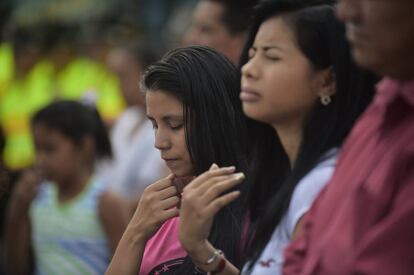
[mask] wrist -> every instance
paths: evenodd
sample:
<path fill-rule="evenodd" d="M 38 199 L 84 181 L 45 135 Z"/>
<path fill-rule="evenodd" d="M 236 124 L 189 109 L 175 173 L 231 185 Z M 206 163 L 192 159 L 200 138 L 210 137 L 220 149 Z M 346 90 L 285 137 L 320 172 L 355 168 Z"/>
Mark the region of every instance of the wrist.
<path fill-rule="evenodd" d="M 203 273 L 208 273 L 209 275 L 218 274 L 222 272 L 226 267 L 227 260 L 226 259 L 223 252 L 221 250 L 215 249 L 215 250 L 209 259 L 208 259 L 203 263 L 195 263 L 196 267 L 196 270 Z"/>
<path fill-rule="evenodd" d="M 146 233 L 142 230 L 141 229 L 139 225 L 136 225 L 132 226 L 128 226 L 126 230 L 125 229 L 125 234 L 131 244 L 134 245 L 142 243 L 144 243 L 149 239 L 148 234 L 144 234 Z"/>
<path fill-rule="evenodd" d="M 195 243 L 185 245 L 184 248 L 192 259 L 196 262 L 205 262 L 206 258 L 213 253 L 214 253 L 214 247 L 207 241 L 209 240 L 203 240 L 203 241 Z"/>

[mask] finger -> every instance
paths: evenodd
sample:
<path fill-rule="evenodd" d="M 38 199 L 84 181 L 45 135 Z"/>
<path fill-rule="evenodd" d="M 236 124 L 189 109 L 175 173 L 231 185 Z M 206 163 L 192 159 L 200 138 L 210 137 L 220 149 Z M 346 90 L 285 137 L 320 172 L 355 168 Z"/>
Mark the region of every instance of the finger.
<path fill-rule="evenodd" d="M 151 185 L 150 186 L 151 189 L 155 191 L 163 190 L 164 189 L 168 187 L 172 186 L 172 180 L 174 176 L 175 175 L 171 174 L 167 176 L 167 177 L 160 180 L 156 182 Z"/>
<path fill-rule="evenodd" d="M 164 211 L 163 212 L 161 215 L 161 219 L 164 221 L 165 221 L 171 218 L 175 217 L 179 215 L 179 211 L 178 209 L 174 207 Z"/>
<path fill-rule="evenodd" d="M 214 200 L 205 208 L 205 212 L 204 212 L 206 217 L 212 217 L 218 213 L 222 208 L 229 204 L 240 196 L 240 191 L 233 191 L 218 198 Z"/>
<path fill-rule="evenodd" d="M 175 196 L 164 200 L 159 203 L 159 209 L 165 210 L 176 206 L 179 202 L 179 198 L 176 196 Z"/>
<path fill-rule="evenodd" d="M 197 196 L 201 197 L 213 186 L 214 186 L 219 183 L 222 182 L 232 179 L 234 176 L 234 174 L 230 174 L 230 175 L 219 176 L 213 177 L 207 180 L 195 187 L 191 189 L 191 192 Z"/>
<path fill-rule="evenodd" d="M 244 178 L 245 178 L 243 173 L 237 173 L 239 174 L 235 174 L 229 179 L 227 179 L 209 187 L 202 195 L 200 198 L 205 204 L 209 204 L 209 203 L 217 198 L 225 192 L 228 191 L 239 184 L 243 182 Z"/>
<path fill-rule="evenodd" d="M 210 170 L 214 170 L 219 168 L 217 164 L 213 163 L 209 169 Z"/>
<path fill-rule="evenodd" d="M 235 167 L 233 166 L 229 166 L 231 167 L 224 167 L 212 170 L 209 170 L 205 172 L 192 181 L 186 188 L 190 189 L 194 187 L 196 187 L 204 182 L 209 179 L 213 177 L 231 174 L 232 173 L 235 171 Z"/>
<path fill-rule="evenodd" d="M 154 191 L 156 192 L 155 197 L 156 198 L 160 200 L 164 200 L 169 198 L 178 194 L 175 186 L 170 186 L 164 189 L 159 191 Z"/>

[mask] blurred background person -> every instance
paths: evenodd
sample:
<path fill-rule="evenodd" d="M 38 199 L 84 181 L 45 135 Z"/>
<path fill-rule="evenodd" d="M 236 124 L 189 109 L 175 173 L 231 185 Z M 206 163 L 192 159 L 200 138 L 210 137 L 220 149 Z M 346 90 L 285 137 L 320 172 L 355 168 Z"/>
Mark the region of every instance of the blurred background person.
<path fill-rule="evenodd" d="M 414 8 L 414 1 L 400 0 L 340 0 L 337 9 L 337 15 L 346 25 L 348 39 L 352 46 L 352 55 L 357 64 L 385 77 L 378 86 L 374 100 L 354 127 L 345 144 L 332 179 L 304 219 L 304 224 L 302 233 L 285 252 L 286 259 L 283 274 L 319 275 L 336 274 L 368 274 L 383 275 L 387 274 L 410 275 L 414 273 L 414 199 L 414 113 L 414 21 L 412 17 Z"/>
<path fill-rule="evenodd" d="M 118 77 L 122 94 L 127 106 L 111 130 L 111 138 L 114 154 L 114 162 L 107 168 L 109 171 L 109 175 L 104 172 L 106 179 L 112 187 L 124 197 L 127 201 L 131 203 L 131 215 L 136 207 L 138 199 L 146 187 L 166 175 L 167 169 L 157 149 L 153 148 L 154 140 L 154 134 L 151 123 L 146 117 L 145 102 L 145 98 L 138 85 L 143 71 L 153 62 L 157 60 L 157 54 L 149 44 L 143 41 L 128 46 L 116 48 L 109 53 L 108 60 L 108 66 Z"/>
<path fill-rule="evenodd" d="M 95 176 L 95 163 L 97 159 L 111 157 L 111 145 L 103 123 L 95 108 L 73 101 L 63 101 L 50 104 L 36 113 L 32 120 L 32 127 L 36 148 L 36 168 L 25 171 L 18 181 L 10 199 L 6 227 L 6 262 L 9 274 L 45 274 L 103 274 L 126 225 L 125 214 L 122 201 L 114 194 L 106 190 L 104 185 Z"/>
<path fill-rule="evenodd" d="M 8 178 L 7 174 L 8 174 L 3 162 L 1 158 L 0 161 L 0 200 L 7 189 L 8 187 Z M 0 127 L 0 153 L 3 151 L 5 143 L 5 139 L 4 134 L 2 129 Z"/>
<path fill-rule="evenodd" d="M 193 15 L 193 20 L 190 28 L 183 39 L 183 45 L 203 45 L 211 47 L 226 55 L 236 66 L 239 62 L 240 56 L 247 38 L 247 32 L 254 5 L 259 1 L 255 0 L 244 0 L 240 1 L 234 0 L 200 0 L 195 9 Z"/>
<path fill-rule="evenodd" d="M 3 219 L 4 209 L 6 205 L 6 201 L 4 198 L 9 188 L 9 173 L 6 168 L 1 158 L 0 160 L 0 210 L 1 208 L 0 215 L 0 220 L 2 221 Z M 0 229 L 0 274 L 5 274 L 3 258 L 4 258 L 3 251 L 4 244 L 3 233 L 3 226 L 1 226 Z M 1 128 L 0 129 L 0 153 L 2 153 L 4 148 L 5 142 L 5 137 L 3 132 Z"/>
<path fill-rule="evenodd" d="M 9 58 L 11 62 L 8 64 L 9 68 L 9 76 L 2 81 L 0 96 L 0 125 L 4 129 L 6 140 L 5 149 L 3 155 L 4 162 L 7 167 L 13 170 L 20 170 L 33 164 L 34 158 L 34 150 L 31 138 L 29 124 L 30 116 L 41 107 L 47 104 L 52 100 L 52 96 L 49 92 L 51 88 L 51 83 L 49 67 L 41 60 L 44 58 L 43 43 L 40 26 L 21 27 L 17 26 L 11 30 L 7 38 L 10 44 Z"/>

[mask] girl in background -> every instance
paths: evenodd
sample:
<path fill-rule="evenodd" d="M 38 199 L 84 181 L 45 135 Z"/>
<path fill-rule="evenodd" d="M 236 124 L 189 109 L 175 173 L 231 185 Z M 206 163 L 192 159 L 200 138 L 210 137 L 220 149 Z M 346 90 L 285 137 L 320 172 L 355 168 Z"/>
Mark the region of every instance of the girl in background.
<path fill-rule="evenodd" d="M 111 157 L 111 145 L 102 121 L 95 109 L 77 102 L 65 101 L 54 103 L 38 111 L 32 119 L 32 129 L 36 151 L 36 169 L 25 172 L 18 183 L 10 201 L 8 217 L 6 245 L 8 269 L 10 274 L 28 274 L 32 269 L 37 274 L 103 274 L 125 227 L 125 215 L 122 202 L 94 178 L 95 163 L 97 159 Z"/>

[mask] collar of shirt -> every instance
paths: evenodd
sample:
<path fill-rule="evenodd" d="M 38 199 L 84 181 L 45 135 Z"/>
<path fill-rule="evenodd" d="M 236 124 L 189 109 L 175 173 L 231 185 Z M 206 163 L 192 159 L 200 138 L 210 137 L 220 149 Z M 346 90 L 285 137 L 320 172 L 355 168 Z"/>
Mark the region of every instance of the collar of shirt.
<path fill-rule="evenodd" d="M 414 108 L 414 79 L 409 81 L 401 81 L 389 78 L 384 78 L 378 85 L 377 89 L 378 97 L 377 95 L 376 103 L 386 107 L 392 103 L 396 99 L 399 97 L 401 98 L 413 108 Z"/>

